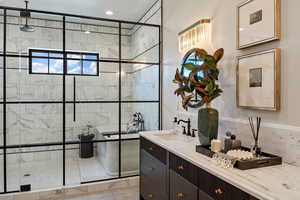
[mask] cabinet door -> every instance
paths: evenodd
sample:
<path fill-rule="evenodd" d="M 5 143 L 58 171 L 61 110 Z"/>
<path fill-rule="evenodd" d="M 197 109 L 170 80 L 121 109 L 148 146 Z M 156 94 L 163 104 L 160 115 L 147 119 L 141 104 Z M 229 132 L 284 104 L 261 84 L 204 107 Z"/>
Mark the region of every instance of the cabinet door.
<path fill-rule="evenodd" d="M 168 200 L 168 193 L 167 193 L 161 189 L 163 185 L 161 183 L 153 182 L 149 178 L 142 175 L 140 177 L 140 193 L 144 200 Z"/>
<path fill-rule="evenodd" d="M 198 188 L 193 185 L 193 184 L 189 182 L 185 179 L 172 170 L 170 170 L 170 200 L 197 200 L 197 196 Z"/>
<path fill-rule="evenodd" d="M 156 185 L 160 185 L 160 186 L 159 190 L 162 192 L 167 193 L 167 184 L 168 180 L 167 173 L 167 166 L 158 160 L 147 152 L 143 150 L 141 150 L 140 158 L 141 162 L 140 173 L 152 182 L 156 184 Z"/>
<path fill-rule="evenodd" d="M 140 190 L 142 197 L 146 200 L 168 200 L 168 191 L 167 186 L 168 182 L 167 171 L 167 167 L 160 161 L 154 157 L 144 150 L 141 150 L 140 153 L 141 164 L 140 181 Z"/>

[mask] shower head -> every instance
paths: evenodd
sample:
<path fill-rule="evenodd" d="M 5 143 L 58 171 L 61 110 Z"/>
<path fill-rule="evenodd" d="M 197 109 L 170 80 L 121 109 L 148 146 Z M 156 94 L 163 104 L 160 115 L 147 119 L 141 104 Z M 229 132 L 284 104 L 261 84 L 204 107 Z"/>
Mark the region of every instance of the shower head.
<path fill-rule="evenodd" d="M 27 24 L 23 25 L 25 26 L 20 27 L 20 30 L 24 32 L 34 32 L 35 31 L 34 27 Z"/>
<path fill-rule="evenodd" d="M 28 19 L 31 15 L 29 10 L 28 12 L 28 1 L 25 1 L 26 9 L 20 12 L 20 16 L 23 17 L 25 17 L 26 21 L 25 25 L 21 27 L 20 28 L 21 31 L 26 32 L 34 32 L 35 30 L 33 26 L 29 25 L 28 24 Z"/>

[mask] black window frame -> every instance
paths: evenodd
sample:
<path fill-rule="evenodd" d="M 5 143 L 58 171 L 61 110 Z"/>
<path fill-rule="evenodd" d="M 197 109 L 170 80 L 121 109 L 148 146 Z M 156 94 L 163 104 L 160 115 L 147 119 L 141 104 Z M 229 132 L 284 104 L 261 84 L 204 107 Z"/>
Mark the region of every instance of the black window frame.
<path fill-rule="evenodd" d="M 64 52 L 62 51 L 57 50 L 37 49 L 29 49 L 29 74 L 38 75 L 60 75 L 81 76 L 99 76 L 99 61 L 100 63 L 99 57 L 99 53 L 86 52 L 72 51 L 66 51 L 66 55 L 64 58 Z M 43 73 L 44 72 L 33 72 L 32 69 L 33 58 L 47 59 L 48 61 L 48 68 L 47 72 Z M 61 73 L 56 73 L 50 72 L 50 60 L 62 60 L 63 62 L 63 72 Z M 79 60 L 80 62 L 81 68 L 80 73 L 72 74 L 73 73 L 68 73 L 68 66 L 67 62 L 71 60 Z M 85 61 L 96 62 L 96 74 L 85 74 L 83 68 L 83 64 Z M 48 56 L 36 56 L 32 55 L 35 53 L 47 53 Z M 78 55 L 81 57 L 79 58 L 68 58 L 68 54 L 69 56 L 71 54 Z M 94 56 L 97 58 L 95 59 L 86 59 L 82 57 L 84 56 Z M 51 57 L 50 54 L 60 54 L 63 56 L 61 57 Z M 67 63 L 66 64 L 66 67 L 64 67 L 64 63 Z M 67 61 L 65 62 L 64 61 L 65 59 Z"/>

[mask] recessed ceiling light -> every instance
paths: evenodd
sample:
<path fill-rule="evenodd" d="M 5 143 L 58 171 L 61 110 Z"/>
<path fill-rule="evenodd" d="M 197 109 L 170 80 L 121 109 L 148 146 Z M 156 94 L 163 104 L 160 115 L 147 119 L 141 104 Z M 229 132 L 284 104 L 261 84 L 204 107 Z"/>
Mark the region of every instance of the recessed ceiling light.
<path fill-rule="evenodd" d="M 88 34 L 92 33 L 88 30 L 87 30 L 83 33 Z"/>
<path fill-rule="evenodd" d="M 110 16 L 114 14 L 111 10 L 107 10 L 105 13 L 105 14 Z"/>

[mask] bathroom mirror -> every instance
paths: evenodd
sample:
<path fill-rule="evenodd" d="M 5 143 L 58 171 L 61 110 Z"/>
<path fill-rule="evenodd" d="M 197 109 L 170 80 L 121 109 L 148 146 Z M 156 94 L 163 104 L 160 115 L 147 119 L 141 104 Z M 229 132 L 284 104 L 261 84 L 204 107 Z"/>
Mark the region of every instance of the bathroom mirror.
<path fill-rule="evenodd" d="M 189 78 L 191 72 L 192 71 L 183 66 L 186 64 L 192 64 L 201 67 L 204 65 L 204 61 L 202 58 L 201 60 L 202 50 L 197 48 L 194 48 L 187 52 L 183 58 L 182 63 L 181 72 L 180 72 L 183 77 Z M 203 99 L 194 91 L 193 94 L 194 94 L 194 98 L 189 102 L 188 106 L 192 108 L 198 108 L 205 104 L 204 103 Z M 199 72 L 195 75 L 195 79 L 198 80 L 198 79 L 207 77 L 207 73 L 204 69 L 204 67 L 203 66 L 203 70 L 197 71 Z M 183 100 L 185 96 L 185 94 L 182 94 L 181 96 Z"/>

